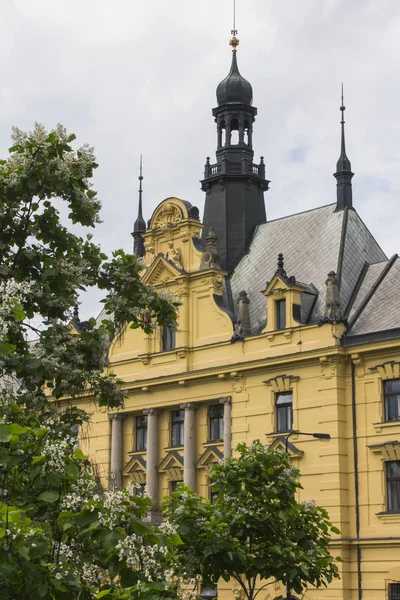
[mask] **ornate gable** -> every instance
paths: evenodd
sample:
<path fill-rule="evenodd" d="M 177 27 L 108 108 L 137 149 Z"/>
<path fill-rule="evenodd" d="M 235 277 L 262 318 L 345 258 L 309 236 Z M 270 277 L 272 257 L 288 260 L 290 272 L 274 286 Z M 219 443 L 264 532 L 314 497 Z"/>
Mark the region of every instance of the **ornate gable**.
<path fill-rule="evenodd" d="M 199 458 L 197 462 L 198 467 L 203 468 L 207 468 L 212 464 L 216 463 L 223 458 L 223 454 L 218 447 L 213 445 L 206 448 L 206 449 L 203 453 Z"/>
<path fill-rule="evenodd" d="M 181 273 L 176 267 L 171 264 L 160 254 L 156 258 L 143 277 L 143 282 L 147 285 L 153 286 L 157 286 L 164 285 L 176 279 Z"/>
<path fill-rule="evenodd" d="M 275 450 L 281 451 L 282 453 L 286 453 L 286 438 L 283 436 L 279 436 L 274 439 L 274 441 L 270 444 L 269 448 Z M 298 458 L 303 457 L 301 456 L 305 453 L 299 449 L 292 443 L 288 440 L 287 446 L 287 450 L 289 457 Z"/>
<path fill-rule="evenodd" d="M 123 476 L 130 476 L 132 480 L 136 483 L 141 483 L 141 484 L 146 482 L 146 462 L 141 454 L 134 454 L 125 466 L 123 470 Z"/>
<path fill-rule="evenodd" d="M 179 481 L 183 480 L 183 457 L 175 450 L 170 450 L 161 462 L 159 466 L 159 470 L 165 472 L 167 476 L 170 481 Z"/>

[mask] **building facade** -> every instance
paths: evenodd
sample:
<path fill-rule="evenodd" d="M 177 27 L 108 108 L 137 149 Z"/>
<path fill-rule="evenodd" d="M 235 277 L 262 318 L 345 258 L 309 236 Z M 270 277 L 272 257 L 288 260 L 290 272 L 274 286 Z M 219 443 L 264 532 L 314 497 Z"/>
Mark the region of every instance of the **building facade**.
<path fill-rule="evenodd" d="M 273 448 L 288 449 L 291 461 L 301 472 L 300 501 L 314 499 L 327 510 L 342 534 L 332 540 L 332 553 L 341 556 L 341 578 L 325 590 L 306 590 L 304 600 L 400 600 L 400 261 L 396 255 L 388 259 L 353 207 L 351 163 L 346 155 L 342 104 L 341 151 L 336 170 L 336 199 L 330 205 L 267 222 L 263 195 L 268 189 L 264 160 L 254 163 L 253 128 L 257 111 L 252 105 L 252 87 L 239 73 L 236 53 L 238 41 L 234 36 L 231 71 L 217 88 L 218 105 L 213 111 L 217 129 L 216 163 L 207 158 L 202 185 L 206 198 L 203 222 L 196 207 L 178 198 L 167 198 L 158 205 L 146 226 L 142 213 L 142 178 L 140 182 L 139 214 L 133 232 L 135 253 L 144 261 L 142 281 L 172 295 L 180 300 L 178 329 L 155 330 L 152 335 L 128 328 L 112 343 L 109 352 L 110 369 L 124 381 L 125 406 L 115 413 L 87 405 L 92 415 L 86 449 L 97 464 L 104 480 L 119 485 L 133 481 L 147 486 L 156 505 L 182 481 L 210 499 L 208 465 L 232 453 L 237 443 L 260 439 Z M 285 596 L 279 582 L 263 593 L 263 600 Z M 220 597 L 232 597 L 232 586 L 223 582 Z M 298 433 L 329 433 L 329 441 Z"/>

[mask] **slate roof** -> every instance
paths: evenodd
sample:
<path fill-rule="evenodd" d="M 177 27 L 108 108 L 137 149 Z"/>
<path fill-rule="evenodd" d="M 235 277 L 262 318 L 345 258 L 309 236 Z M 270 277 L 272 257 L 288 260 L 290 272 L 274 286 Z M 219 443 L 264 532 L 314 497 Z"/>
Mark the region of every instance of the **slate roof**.
<path fill-rule="evenodd" d="M 262 292 L 276 271 L 278 253 L 283 253 L 285 266 L 288 276 L 294 275 L 296 280 L 316 287 L 317 297 L 313 307 L 314 298 L 308 294 L 303 294 L 302 303 L 302 315 L 307 315 L 312 310 L 307 322 L 318 322 L 323 318 L 325 309 L 325 295 L 327 274 L 333 269 L 338 275 L 341 286 L 341 305 L 343 310 L 353 302 L 354 311 L 368 293 L 368 286 L 373 284 L 374 274 L 378 275 L 380 267 L 373 267 L 369 275 L 366 266 L 387 261 L 386 256 L 355 210 L 346 208 L 342 211 L 336 211 L 336 203 L 268 222 L 257 227 L 248 252 L 242 259 L 231 276 L 230 283 L 234 307 L 240 290 L 246 290 L 251 301 L 250 308 L 251 325 L 253 335 L 259 333 L 266 323 L 266 302 Z M 365 285 L 359 284 L 364 273 Z M 399 286 L 399 305 L 400 303 L 400 284 Z"/>

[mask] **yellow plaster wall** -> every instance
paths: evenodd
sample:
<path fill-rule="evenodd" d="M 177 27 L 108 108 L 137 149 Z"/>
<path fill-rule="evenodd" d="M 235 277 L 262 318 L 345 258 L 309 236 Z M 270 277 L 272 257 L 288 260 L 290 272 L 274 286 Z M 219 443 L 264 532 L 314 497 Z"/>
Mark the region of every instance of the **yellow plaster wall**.
<path fill-rule="evenodd" d="M 400 440 L 400 423 L 383 423 L 383 380 L 400 376 L 400 347 L 393 341 L 366 344 L 350 348 L 339 346 L 339 339 L 344 330 L 344 324 L 296 325 L 279 332 L 269 327 L 260 335 L 231 344 L 232 320 L 215 302 L 214 294 L 222 294 L 223 273 L 215 269 L 199 271 L 201 256 L 191 241 L 192 233 L 200 233 L 201 225 L 188 219 L 185 206 L 176 201 L 182 220 L 165 225 L 157 208 L 151 222 L 162 224 L 146 235 L 146 244 L 155 251 L 147 254 L 146 282 L 160 289 L 171 291 L 184 302 L 180 308 L 176 350 L 160 353 L 160 332 L 147 337 L 139 330 L 126 330 L 112 345 L 110 352 L 111 368 L 124 382 L 126 401 L 120 412 L 124 414 L 123 429 L 124 466 L 129 462 L 134 448 L 133 419 L 145 408 L 159 407 L 159 463 L 170 449 L 170 412 L 186 402 L 196 403 L 197 455 L 203 454 L 208 442 L 207 406 L 222 397 L 232 396 L 232 444 L 262 439 L 268 444 L 276 442 L 274 395 L 279 386 L 293 390 L 294 428 L 308 432 L 322 432 L 331 434 L 331 442 L 293 435 L 290 442 L 300 451 L 290 460 L 300 469 L 303 488 L 298 495 L 300 501 L 312 499 L 326 507 L 334 523 L 341 531 L 341 535 L 332 541 L 332 554 L 342 556 L 341 579 L 331 584 L 327 590 L 308 590 L 303 599 L 357 600 L 357 573 L 352 400 L 352 364 L 355 382 L 360 503 L 360 539 L 363 591 L 363 600 L 384 600 L 389 582 L 400 581 L 400 515 L 384 513 L 386 504 L 384 461 L 393 458 L 396 449 L 375 446 L 391 440 Z M 82 398 L 81 405 L 93 415 L 87 431 L 89 438 L 83 436 L 82 445 L 98 465 L 103 481 L 107 482 L 110 457 L 110 425 L 107 412 Z M 161 256 L 171 238 L 181 250 L 185 273 L 179 272 Z M 197 468 L 197 491 L 208 497 L 207 468 Z M 169 493 L 170 484 L 166 473 L 160 473 L 160 498 Z M 271 586 L 260 599 L 276 598 L 283 592 L 278 586 Z M 219 596 L 224 600 L 232 597 L 232 584 L 222 583 Z M 176 199 L 167 199 L 166 203 L 174 204 Z"/>

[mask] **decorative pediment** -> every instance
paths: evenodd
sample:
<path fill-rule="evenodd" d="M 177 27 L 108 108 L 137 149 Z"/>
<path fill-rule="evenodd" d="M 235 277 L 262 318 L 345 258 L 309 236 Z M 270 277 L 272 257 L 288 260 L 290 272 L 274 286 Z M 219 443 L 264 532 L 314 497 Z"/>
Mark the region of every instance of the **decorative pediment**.
<path fill-rule="evenodd" d="M 197 466 L 201 468 L 207 468 L 212 464 L 216 463 L 223 458 L 223 454 L 216 445 L 211 445 L 213 446 L 208 446 L 201 456 L 199 458 L 197 462 Z"/>
<path fill-rule="evenodd" d="M 176 279 L 181 274 L 179 270 L 169 262 L 160 254 L 155 259 L 141 280 L 147 285 L 154 286 L 165 284 Z"/>
<path fill-rule="evenodd" d="M 286 438 L 283 436 L 277 436 L 270 445 L 269 448 L 284 453 L 286 452 L 286 447 L 287 445 L 287 450 L 289 457 L 298 458 L 302 457 L 304 453 L 303 451 L 299 449 L 289 440 L 286 445 Z"/>
<path fill-rule="evenodd" d="M 159 466 L 159 470 L 166 473 L 169 480 L 174 481 L 181 481 L 183 478 L 183 457 L 179 452 L 175 450 L 170 450 L 161 462 Z"/>
<path fill-rule="evenodd" d="M 167 201 L 162 202 L 157 208 L 153 214 L 151 221 L 151 229 L 165 228 L 173 226 L 180 222 L 184 218 L 189 216 L 183 214 L 182 206 L 181 206 L 175 201 L 176 200 L 172 198 Z"/>
<path fill-rule="evenodd" d="M 368 369 L 372 372 L 378 372 L 382 379 L 396 379 L 400 378 L 400 362 L 393 361 L 389 361 L 375 366 Z"/>
<path fill-rule="evenodd" d="M 130 476 L 132 480 L 136 483 L 146 483 L 146 462 L 141 454 L 134 454 L 125 466 L 123 470 L 123 476 Z"/>
<path fill-rule="evenodd" d="M 400 441 L 396 440 L 389 441 L 383 442 L 376 444 L 370 445 L 367 447 L 375 453 L 379 455 L 382 460 L 389 460 L 391 461 L 396 460 L 400 460 Z"/>
<path fill-rule="evenodd" d="M 299 380 L 299 376 L 289 375 L 284 374 L 264 381 L 265 384 L 272 387 L 274 392 L 285 392 L 293 390 L 293 384 Z"/>

